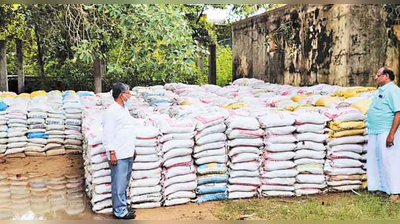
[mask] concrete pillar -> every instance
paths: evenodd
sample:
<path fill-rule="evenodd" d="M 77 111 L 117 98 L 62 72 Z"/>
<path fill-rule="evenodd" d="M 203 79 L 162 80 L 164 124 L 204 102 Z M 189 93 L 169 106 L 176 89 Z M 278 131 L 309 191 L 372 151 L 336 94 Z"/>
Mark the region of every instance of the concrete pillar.
<path fill-rule="evenodd" d="M 215 86 L 217 82 L 216 77 L 217 77 L 216 70 L 216 45 L 214 44 L 210 44 L 209 47 L 209 53 L 210 51 L 209 60 L 209 84 L 214 84 Z"/>
<path fill-rule="evenodd" d="M 0 40 L 0 91 L 8 91 L 8 77 L 7 68 L 6 49 L 6 41 L 4 40 Z"/>
<path fill-rule="evenodd" d="M 23 93 L 25 90 L 25 82 L 24 75 L 23 56 L 23 45 L 22 40 L 18 39 L 16 41 L 17 65 L 18 65 L 18 72 L 17 70 L 18 78 L 18 93 Z"/>
<path fill-rule="evenodd" d="M 102 91 L 102 77 L 105 75 L 106 67 L 104 59 L 100 59 L 99 57 L 96 57 L 94 63 L 93 67 L 94 73 L 93 71 L 94 79 L 94 92 L 97 93 L 101 93 Z"/>

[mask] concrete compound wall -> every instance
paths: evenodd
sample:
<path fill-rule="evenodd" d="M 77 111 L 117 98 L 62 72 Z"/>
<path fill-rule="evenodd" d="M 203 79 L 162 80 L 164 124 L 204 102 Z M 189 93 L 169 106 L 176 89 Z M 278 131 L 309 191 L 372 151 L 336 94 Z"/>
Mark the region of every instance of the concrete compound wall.
<path fill-rule="evenodd" d="M 393 68 L 398 77 L 399 73 L 399 41 L 393 33 L 393 23 L 388 22 L 386 10 L 380 5 L 364 5 L 333 4 L 329 5 L 289 5 L 233 24 L 233 79 L 245 77 L 262 79 L 267 82 L 300 86 L 308 86 L 322 83 L 345 86 L 376 86 L 374 78 L 377 69 L 385 65 Z"/>

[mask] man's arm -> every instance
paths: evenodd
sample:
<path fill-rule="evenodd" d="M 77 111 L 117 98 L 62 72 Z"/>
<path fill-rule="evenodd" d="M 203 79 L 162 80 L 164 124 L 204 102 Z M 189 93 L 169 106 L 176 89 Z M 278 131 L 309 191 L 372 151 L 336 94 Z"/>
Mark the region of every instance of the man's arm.
<path fill-rule="evenodd" d="M 115 152 L 115 148 L 113 143 L 114 139 L 115 125 L 114 116 L 113 118 L 112 114 L 108 114 L 104 115 L 106 116 L 104 120 L 102 138 L 103 145 L 106 151 L 109 152 L 110 156 L 110 161 L 112 165 L 117 165 L 117 160 Z"/>
<path fill-rule="evenodd" d="M 400 124 L 400 111 L 399 111 L 395 113 L 395 117 L 394 117 L 391 129 L 387 138 L 386 145 L 388 147 L 389 147 L 393 146 L 394 142 L 394 137 L 397 131 Z"/>

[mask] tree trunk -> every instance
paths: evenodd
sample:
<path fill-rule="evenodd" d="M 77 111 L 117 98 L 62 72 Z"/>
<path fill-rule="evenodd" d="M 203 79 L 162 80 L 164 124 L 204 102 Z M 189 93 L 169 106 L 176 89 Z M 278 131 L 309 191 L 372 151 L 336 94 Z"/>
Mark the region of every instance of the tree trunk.
<path fill-rule="evenodd" d="M 198 67 L 199 67 L 202 74 L 205 72 L 204 63 L 204 54 L 201 50 L 198 55 L 198 58 L 196 63 Z M 200 45 L 203 46 L 203 43 L 200 42 Z"/>
<path fill-rule="evenodd" d="M 97 93 L 101 93 L 102 91 L 102 77 L 105 75 L 106 67 L 104 59 L 100 59 L 99 57 L 96 57 L 94 62 L 93 65 L 94 84 L 94 92 Z"/>
<path fill-rule="evenodd" d="M 8 78 L 7 67 L 6 48 L 6 41 L 4 40 L 0 40 L 0 91 L 8 91 Z"/>
<path fill-rule="evenodd" d="M 35 26 L 35 35 L 37 44 L 38 52 L 38 63 L 40 67 L 40 73 L 42 85 L 44 85 L 45 73 L 44 68 L 43 53 L 41 41 L 40 37 L 39 30 L 38 26 Z"/>
<path fill-rule="evenodd" d="M 217 82 L 216 77 L 216 45 L 214 44 L 210 44 L 209 47 L 210 54 L 209 57 L 209 84 L 214 84 L 215 86 Z"/>
<path fill-rule="evenodd" d="M 18 93 L 23 93 L 25 90 L 25 82 L 24 75 L 23 56 L 23 45 L 22 40 L 18 39 L 16 39 L 16 48 L 17 58 L 18 72 L 17 70 L 18 78 Z"/>

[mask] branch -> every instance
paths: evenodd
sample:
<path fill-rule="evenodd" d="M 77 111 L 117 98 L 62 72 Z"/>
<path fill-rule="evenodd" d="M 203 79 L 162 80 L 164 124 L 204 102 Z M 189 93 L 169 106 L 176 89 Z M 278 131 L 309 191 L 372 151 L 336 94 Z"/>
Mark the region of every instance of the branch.
<path fill-rule="evenodd" d="M 205 8 L 205 5 L 203 5 L 202 9 L 199 16 L 198 17 L 196 21 L 196 23 L 197 25 L 202 16 Z"/>
<path fill-rule="evenodd" d="M 122 42 L 118 56 L 116 64 L 118 64 L 122 50 L 123 47 L 125 42 L 125 36 L 122 41 Z"/>

